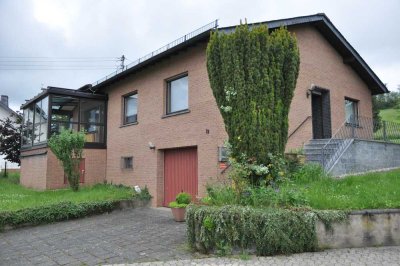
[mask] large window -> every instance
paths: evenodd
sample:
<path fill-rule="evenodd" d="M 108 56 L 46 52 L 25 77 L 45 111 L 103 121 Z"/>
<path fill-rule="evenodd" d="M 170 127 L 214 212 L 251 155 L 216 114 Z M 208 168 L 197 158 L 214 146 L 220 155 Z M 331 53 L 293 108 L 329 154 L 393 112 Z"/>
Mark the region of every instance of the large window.
<path fill-rule="evenodd" d="M 124 106 L 123 110 L 124 114 L 123 119 L 123 124 L 125 125 L 135 123 L 137 122 L 138 101 L 138 95 L 136 92 L 131 94 L 123 96 L 123 104 Z"/>
<path fill-rule="evenodd" d="M 347 123 L 350 124 L 354 125 L 358 124 L 358 101 L 346 98 L 345 101 L 345 118 Z"/>
<path fill-rule="evenodd" d="M 95 143 L 90 147 L 98 147 L 98 144 L 105 144 L 105 102 L 100 95 L 92 98 L 70 96 L 50 93 L 49 96 L 42 97 L 27 104 L 23 109 L 23 121 L 24 125 L 22 135 L 22 146 L 25 148 L 35 145 L 44 144 L 51 135 L 60 133 L 63 129 L 67 129 L 77 131 L 82 131 L 85 133 L 86 143 Z"/>
<path fill-rule="evenodd" d="M 186 75 L 187 76 L 180 77 L 176 79 L 168 81 L 167 84 L 167 114 L 175 113 L 176 112 L 183 111 L 188 109 L 188 76 Z"/>

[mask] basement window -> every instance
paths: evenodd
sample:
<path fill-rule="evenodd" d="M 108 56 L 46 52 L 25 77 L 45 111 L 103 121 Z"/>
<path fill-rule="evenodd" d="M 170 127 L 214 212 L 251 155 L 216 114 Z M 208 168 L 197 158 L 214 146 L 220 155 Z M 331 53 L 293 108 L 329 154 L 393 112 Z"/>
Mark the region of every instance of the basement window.
<path fill-rule="evenodd" d="M 133 157 L 131 156 L 129 157 L 122 157 L 122 169 L 133 169 Z"/>

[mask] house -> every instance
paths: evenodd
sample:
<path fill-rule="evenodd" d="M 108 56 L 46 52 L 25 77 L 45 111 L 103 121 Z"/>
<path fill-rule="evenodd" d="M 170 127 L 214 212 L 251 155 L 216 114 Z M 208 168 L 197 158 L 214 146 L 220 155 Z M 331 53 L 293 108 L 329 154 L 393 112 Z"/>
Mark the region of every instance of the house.
<path fill-rule="evenodd" d="M 226 167 L 223 145 L 227 137 L 222 119 L 210 88 L 206 66 L 206 47 L 211 31 L 217 29 L 228 33 L 236 27 L 218 28 L 217 22 L 213 22 L 163 47 L 93 84 L 75 90 L 53 87 L 48 88 L 22 106 L 26 127 L 22 153 L 21 184 L 38 189 L 50 189 L 66 187 L 66 183 L 60 163 L 46 146 L 46 141 L 50 135 L 64 128 L 86 131 L 86 144 L 81 169 L 81 182 L 88 184 L 107 182 L 117 184 L 147 186 L 154 197 L 153 205 L 166 206 L 178 192 L 186 191 L 195 196 L 204 196 L 206 184 L 219 181 Z M 325 14 L 305 16 L 266 22 L 270 30 L 283 26 L 296 35 L 300 52 L 300 71 L 289 115 L 289 137 L 287 151 L 301 147 L 312 139 L 329 139 L 348 117 L 356 116 L 372 118 L 372 95 L 389 92 L 385 86 L 356 51 L 339 32 Z"/>
<path fill-rule="evenodd" d="M 18 115 L 18 114 L 9 107 L 9 99 L 7 95 L 1 95 L 0 102 L 0 120 L 4 120 L 8 118 L 9 118 L 14 121 Z M 19 169 L 19 165 L 18 164 L 7 161 L 4 159 L 5 157 L 4 155 L 0 155 L 0 171 L 1 171 L 6 168 L 7 170 L 12 169 L 12 170 Z"/>

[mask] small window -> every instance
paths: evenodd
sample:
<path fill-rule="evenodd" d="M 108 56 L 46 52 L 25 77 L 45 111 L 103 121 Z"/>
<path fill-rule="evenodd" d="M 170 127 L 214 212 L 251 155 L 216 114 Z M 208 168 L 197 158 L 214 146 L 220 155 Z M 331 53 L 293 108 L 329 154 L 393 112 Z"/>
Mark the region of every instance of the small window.
<path fill-rule="evenodd" d="M 227 162 L 229 158 L 229 152 L 227 148 L 222 146 L 223 147 L 218 147 L 218 158 L 219 162 Z"/>
<path fill-rule="evenodd" d="M 357 125 L 358 123 L 358 101 L 353 100 L 345 98 L 345 118 L 347 123 L 349 124 L 353 124 Z"/>
<path fill-rule="evenodd" d="M 180 77 L 176 79 L 168 81 L 167 84 L 167 114 L 173 113 L 186 110 L 188 109 L 188 76 L 186 75 L 187 76 Z"/>
<path fill-rule="evenodd" d="M 133 169 L 133 157 L 122 157 L 122 169 Z"/>
<path fill-rule="evenodd" d="M 135 91 L 135 93 L 125 96 L 124 96 L 123 100 L 124 104 L 124 112 L 123 123 L 124 125 L 129 124 L 136 123 L 137 121 L 137 113 L 138 99 L 138 95 Z"/>

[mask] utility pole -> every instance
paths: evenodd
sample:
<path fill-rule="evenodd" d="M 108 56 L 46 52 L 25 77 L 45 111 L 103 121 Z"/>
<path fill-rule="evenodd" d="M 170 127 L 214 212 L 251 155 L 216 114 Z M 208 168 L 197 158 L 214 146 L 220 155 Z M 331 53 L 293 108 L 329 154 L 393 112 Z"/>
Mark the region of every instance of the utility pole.
<path fill-rule="evenodd" d="M 124 70 L 125 66 L 124 63 L 125 59 L 126 59 L 124 55 L 122 55 L 120 59 L 121 63 L 120 66 L 120 70 Z"/>

